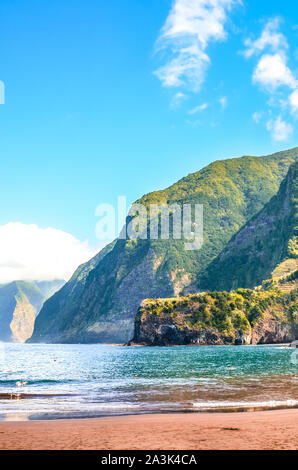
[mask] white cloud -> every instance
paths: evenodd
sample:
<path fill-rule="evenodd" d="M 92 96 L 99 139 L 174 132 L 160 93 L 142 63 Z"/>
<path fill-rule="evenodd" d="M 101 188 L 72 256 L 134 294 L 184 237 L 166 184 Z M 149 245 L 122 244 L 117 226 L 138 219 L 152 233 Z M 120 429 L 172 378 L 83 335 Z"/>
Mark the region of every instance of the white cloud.
<path fill-rule="evenodd" d="M 298 90 L 296 90 L 290 95 L 289 99 L 292 112 L 295 113 L 298 111 Z"/>
<path fill-rule="evenodd" d="M 197 128 L 201 126 L 203 125 L 201 124 L 203 124 L 201 120 L 197 119 L 198 120 L 186 120 L 186 124 L 192 127 L 193 128 Z"/>
<path fill-rule="evenodd" d="M 262 112 L 255 112 L 254 114 L 253 112 L 252 118 L 254 122 L 259 123 L 261 121 L 263 114 Z"/>
<path fill-rule="evenodd" d="M 180 107 L 184 100 L 185 101 L 187 99 L 187 95 L 181 92 L 179 92 L 175 94 L 171 101 L 170 105 L 171 109 L 176 109 Z"/>
<path fill-rule="evenodd" d="M 288 44 L 286 39 L 284 35 L 278 31 L 280 24 L 280 19 L 276 17 L 267 22 L 261 35 L 258 39 L 254 41 L 250 38 L 245 41 L 246 51 L 244 51 L 244 55 L 248 58 L 263 51 L 268 47 L 270 47 L 274 53 L 288 48 Z"/>
<path fill-rule="evenodd" d="M 287 86 L 293 89 L 297 86 L 297 82 L 293 74 L 289 68 L 286 64 L 286 57 L 281 54 L 277 53 L 273 55 L 269 54 L 263 55 L 260 60 L 254 72 L 253 77 L 253 83 L 259 84 L 263 86 L 271 91 L 275 90 L 281 86 Z"/>
<path fill-rule="evenodd" d="M 244 42 L 247 47 L 243 54 L 248 58 L 254 55 L 262 54 L 254 71 L 253 76 L 253 82 L 262 86 L 272 93 L 276 92 L 276 89 L 282 86 L 286 86 L 292 89 L 296 88 L 298 84 L 294 74 L 288 66 L 287 64 L 288 60 L 287 56 L 288 44 L 286 37 L 279 31 L 280 22 L 280 18 L 274 18 L 266 23 L 260 37 L 254 41 L 248 39 Z"/>
<path fill-rule="evenodd" d="M 293 126 L 290 124 L 282 120 L 280 116 L 275 120 L 271 119 L 273 120 L 268 121 L 267 126 L 267 128 L 271 133 L 273 140 L 277 141 L 279 142 L 288 140 L 291 135 L 293 131 Z"/>
<path fill-rule="evenodd" d="M 288 140 L 293 131 L 293 125 L 282 119 L 281 114 L 285 114 L 290 107 L 293 114 L 298 110 L 298 81 L 294 72 L 288 65 L 288 42 L 285 36 L 279 31 L 280 23 L 279 18 L 272 18 L 265 26 L 259 38 L 254 41 L 250 39 L 245 40 L 245 44 L 247 48 L 244 54 L 247 59 L 255 55 L 259 55 L 258 62 L 253 73 L 253 83 L 260 86 L 266 91 L 270 93 L 270 98 L 267 104 L 269 108 L 266 113 L 272 117 L 272 108 L 278 108 L 279 117 L 270 118 L 266 126 L 268 131 L 271 133 L 273 140 L 281 142 Z M 253 114 L 254 121 L 258 123 L 265 112 Z"/>
<path fill-rule="evenodd" d="M 174 2 L 167 19 L 162 29 L 156 44 L 157 50 L 169 50 L 171 56 L 164 66 L 159 68 L 155 73 L 161 81 L 163 86 L 174 87 L 185 85 L 194 91 L 198 91 L 201 85 L 204 80 L 206 71 L 210 63 L 210 58 L 205 52 L 208 45 L 211 41 L 224 41 L 227 36 L 224 26 L 227 19 L 227 12 L 240 0 L 174 0 Z"/>
<path fill-rule="evenodd" d="M 5 225 L 0 226 L 0 282 L 3 283 L 15 280 L 50 280 L 58 278 L 67 280 L 78 266 L 92 257 L 98 250 L 92 249 L 87 242 L 81 242 L 70 234 L 53 228 L 49 228 L 43 229 L 34 224 L 28 225 L 18 222 L 12 222 Z"/>
<path fill-rule="evenodd" d="M 220 104 L 223 110 L 224 109 L 227 107 L 227 97 L 223 96 L 224 97 L 221 97 L 218 101 Z"/>
<path fill-rule="evenodd" d="M 192 115 L 197 113 L 200 112 L 204 111 L 208 107 L 208 103 L 201 103 L 203 104 L 199 105 L 192 109 L 188 111 L 188 114 Z"/>

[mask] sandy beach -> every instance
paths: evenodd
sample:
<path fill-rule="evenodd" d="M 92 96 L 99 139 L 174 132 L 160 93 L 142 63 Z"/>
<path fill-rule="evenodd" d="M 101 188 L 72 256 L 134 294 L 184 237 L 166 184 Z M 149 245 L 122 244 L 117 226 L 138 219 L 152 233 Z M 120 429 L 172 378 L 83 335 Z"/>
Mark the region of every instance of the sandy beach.
<path fill-rule="evenodd" d="M 37 450 L 60 450 L 64 449 L 91 450 L 175 450 L 183 449 L 196 450 L 229 450 L 233 449 L 280 450 L 298 450 L 298 409 L 285 410 L 263 411 L 239 413 L 219 413 L 144 415 L 93 419 L 17 422 L 0 422 L 0 449 Z"/>

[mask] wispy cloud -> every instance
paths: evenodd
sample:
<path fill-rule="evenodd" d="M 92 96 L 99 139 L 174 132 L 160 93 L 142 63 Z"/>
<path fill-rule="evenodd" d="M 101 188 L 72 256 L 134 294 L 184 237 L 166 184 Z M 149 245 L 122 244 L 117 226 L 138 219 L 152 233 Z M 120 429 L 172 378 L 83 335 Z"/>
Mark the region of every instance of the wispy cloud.
<path fill-rule="evenodd" d="M 287 86 L 294 89 L 297 85 L 297 81 L 287 64 L 288 58 L 287 59 L 288 42 L 285 36 L 279 31 L 280 25 L 280 18 L 273 18 L 267 22 L 259 38 L 254 41 L 248 38 L 245 42 L 246 48 L 244 52 L 245 57 L 249 58 L 255 55 L 261 55 L 253 74 L 253 82 L 262 86 L 274 93 L 278 87 Z"/>
<path fill-rule="evenodd" d="M 253 121 L 257 123 L 259 123 L 261 121 L 263 114 L 262 112 L 254 112 L 252 116 Z"/>
<path fill-rule="evenodd" d="M 222 96 L 224 97 L 221 97 L 218 101 L 220 104 L 223 110 L 227 107 L 228 101 L 226 96 Z"/>
<path fill-rule="evenodd" d="M 280 142 L 288 140 L 288 138 L 292 135 L 293 131 L 293 126 L 290 124 L 282 120 L 281 116 L 280 116 L 275 120 L 269 120 L 267 124 L 267 128 L 271 133 L 273 140 Z"/>
<path fill-rule="evenodd" d="M 296 90 L 290 95 L 289 99 L 292 113 L 297 113 L 298 111 L 298 90 Z"/>
<path fill-rule="evenodd" d="M 184 85 L 194 92 L 198 91 L 205 77 L 206 71 L 211 62 L 206 50 L 210 42 L 219 41 L 223 41 L 228 37 L 224 27 L 227 20 L 227 13 L 235 4 L 240 3 L 240 0 L 174 0 L 172 7 L 156 43 L 156 51 L 167 51 L 167 55 L 166 63 L 158 69 L 155 73 L 165 87 L 178 87 Z"/>
<path fill-rule="evenodd" d="M 172 99 L 170 104 L 170 108 L 172 109 L 176 109 L 180 107 L 183 102 L 187 99 L 187 95 L 181 92 L 177 92 Z"/>
<path fill-rule="evenodd" d="M 289 46 L 286 36 L 280 32 L 280 27 L 281 19 L 277 17 L 270 19 L 264 27 L 260 37 L 254 40 L 250 38 L 245 41 L 246 50 L 243 53 L 246 58 L 250 58 L 254 56 L 259 57 L 253 72 L 252 81 L 271 96 L 268 102 L 268 107 L 278 107 L 279 109 L 277 117 L 269 119 L 266 126 L 275 141 L 287 141 L 293 132 L 293 126 L 284 119 L 280 113 L 286 111 L 290 105 L 293 113 L 298 103 L 298 82 L 294 72 L 288 64 L 288 52 Z M 255 113 L 255 121 L 258 122 L 257 117 L 258 113 Z"/>
<path fill-rule="evenodd" d="M 264 51 L 269 46 L 274 53 L 283 49 L 288 49 L 288 44 L 287 40 L 283 34 L 279 30 L 280 22 L 280 18 L 276 17 L 269 20 L 265 26 L 259 38 L 253 41 L 251 38 L 246 39 L 245 43 L 246 49 L 243 54 L 248 58 L 252 56 L 260 53 Z"/>
<path fill-rule="evenodd" d="M 188 114 L 192 115 L 197 113 L 200 112 L 201 112 L 208 108 L 208 103 L 201 103 L 203 104 L 199 105 L 188 111 Z"/>

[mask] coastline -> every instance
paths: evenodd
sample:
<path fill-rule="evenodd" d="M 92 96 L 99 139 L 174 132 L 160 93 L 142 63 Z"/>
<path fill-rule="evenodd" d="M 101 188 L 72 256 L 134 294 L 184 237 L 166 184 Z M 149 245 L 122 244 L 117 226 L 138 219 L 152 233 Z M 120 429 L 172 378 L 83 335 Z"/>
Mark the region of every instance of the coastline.
<path fill-rule="evenodd" d="M 237 413 L 188 413 L 135 415 L 116 417 L 78 419 L 61 420 L 16 422 L 9 421 L 0 422 L 0 449 L 5 450 L 92 450 L 178 450 L 182 449 L 193 450 L 276 450 L 281 449 L 298 450 L 298 409 L 287 409 L 286 410 L 260 411 Z"/>
<path fill-rule="evenodd" d="M 243 344 L 239 345 L 233 344 L 181 344 L 159 345 L 154 345 L 142 343 L 136 343 L 129 341 L 128 343 L 120 344 L 105 344 L 105 346 L 112 346 L 135 347 L 146 347 L 155 348 L 159 347 L 163 348 L 176 347 L 199 347 L 203 348 L 210 347 L 218 348 L 223 346 L 232 347 L 232 348 L 242 346 L 240 347 L 246 348 L 244 347 L 261 346 L 265 347 L 274 346 L 286 347 L 291 348 L 292 343 L 288 342 L 273 342 L 254 344 Z"/>

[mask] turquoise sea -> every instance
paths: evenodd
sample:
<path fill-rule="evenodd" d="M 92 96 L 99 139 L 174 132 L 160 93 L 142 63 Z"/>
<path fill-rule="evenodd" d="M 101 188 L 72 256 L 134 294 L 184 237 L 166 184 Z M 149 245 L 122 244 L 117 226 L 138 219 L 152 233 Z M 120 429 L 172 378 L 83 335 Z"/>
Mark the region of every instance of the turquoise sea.
<path fill-rule="evenodd" d="M 294 407 L 298 407 L 298 353 L 286 346 L 241 346 L 193 347 L 189 346 L 173 347 L 131 347 L 96 345 L 61 345 L 0 343 L 0 420 L 24 420 L 84 417 L 159 412 L 240 411 L 249 410 Z"/>

